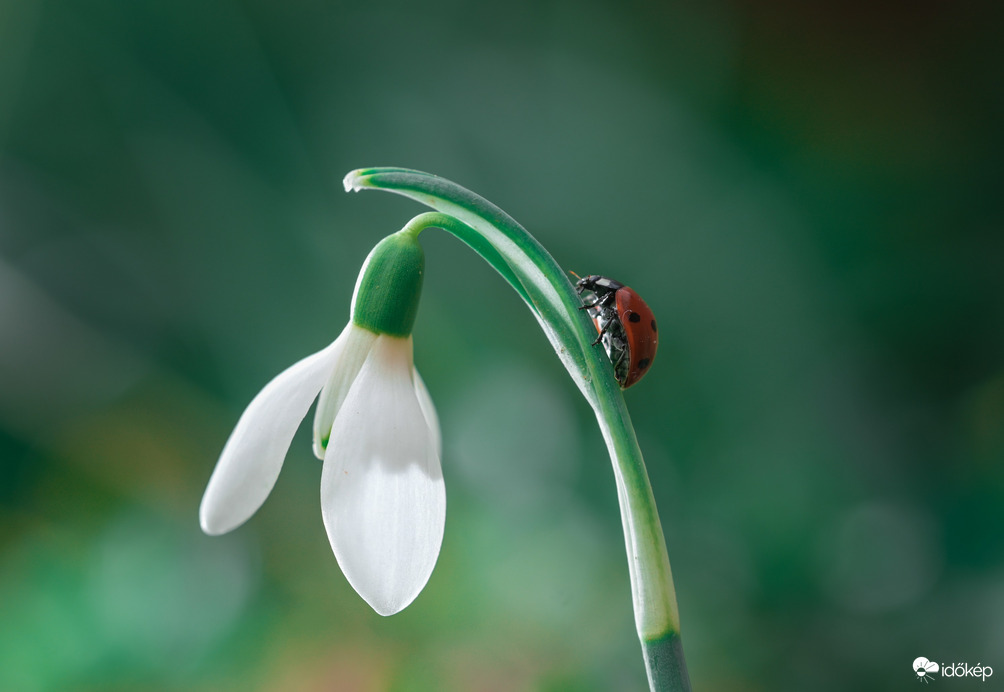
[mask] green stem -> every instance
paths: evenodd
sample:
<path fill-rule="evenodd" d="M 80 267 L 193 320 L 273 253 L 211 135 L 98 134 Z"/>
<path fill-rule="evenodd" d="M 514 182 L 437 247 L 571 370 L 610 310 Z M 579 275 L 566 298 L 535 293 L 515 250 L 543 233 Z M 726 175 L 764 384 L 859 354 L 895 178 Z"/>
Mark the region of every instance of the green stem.
<path fill-rule="evenodd" d="M 690 683 L 682 648 L 682 641 L 678 634 L 672 633 L 662 638 L 642 641 L 644 658 L 649 679 L 650 689 L 655 690 L 690 690 Z"/>
<path fill-rule="evenodd" d="M 473 249 L 501 274 L 520 295 L 531 309 L 536 312 L 534 304 L 516 275 L 506 261 L 484 237 L 469 226 L 449 215 L 437 212 L 427 212 L 417 216 L 407 223 L 402 231 L 417 236 L 423 229 L 436 227 L 449 232 Z"/>
<path fill-rule="evenodd" d="M 691 690 L 683 654 L 676 597 L 663 533 L 645 465 L 621 390 L 602 347 L 593 344 L 595 330 L 566 274 L 552 257 L 522 226 L 495 205 L 451 181 L 418 171 L 379 168 L 354 171 L 345 178 L 345 190 L 382 189 L 409 197 L 439 211 L 416 216 L 404 229 L 415 234 L 428 227 L 443 228 L 470 246 L 503 276 L 531 308 L 562 361 L 594 411 L 611 458 L 621 510 L 637 631 L 641 642 L 651 691 L 681 692 Z"/>

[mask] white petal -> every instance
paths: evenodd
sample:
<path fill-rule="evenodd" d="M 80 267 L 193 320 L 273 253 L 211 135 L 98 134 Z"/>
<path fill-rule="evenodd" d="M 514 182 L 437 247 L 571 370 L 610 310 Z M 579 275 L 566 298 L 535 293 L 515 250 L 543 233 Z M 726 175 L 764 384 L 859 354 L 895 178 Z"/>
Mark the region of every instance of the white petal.
<path fill-rule="evenodd" d="M 245 410 L 226 443 L 203 497 L 200 509 L 200 523 L 204 532 L 211 535 L 226 533 L 246 521 L 261 506 L 275 484 L 291 441 L 300 423 L 335 365 L 344 342 L 342 335 L 330 345 L 321 351 L 303 359 L 284 371 L 267 384 Z"/>
<path fill-rule="evenodd" d="M 333 369 L 320 394 L 314 419 L 313 432 L 313 450 L 318 459 L 324 459 L 324 452 L 327 445 L 333 421 L 339 409 L 368 355 L 377 337 L 375 333 L 357 326 L 350 322 L 340 337 L 344 342 L 337 366 Z"/>
<path fill-rule="evenodd" d="M 442 459 L 442 443 L 441 430 L 437 413 L 433 402 L 424 382 L 416 369 L 413 369 L 413 378 L 417 399 L 433 439 L 434 448 L 438 458 Z"/>
<path fill-rule="evenodd" d="M 379 614 L 392 615 L 410 604 L 426 584 L 440 552 L 445 521 L 445 489 L 439 458 L 412 381 L 411 340 L 380 335 L 333 424 L 322 473 L 321 488 L 322 513 L 331 546 L 342 569 L 352 586 Z"/>

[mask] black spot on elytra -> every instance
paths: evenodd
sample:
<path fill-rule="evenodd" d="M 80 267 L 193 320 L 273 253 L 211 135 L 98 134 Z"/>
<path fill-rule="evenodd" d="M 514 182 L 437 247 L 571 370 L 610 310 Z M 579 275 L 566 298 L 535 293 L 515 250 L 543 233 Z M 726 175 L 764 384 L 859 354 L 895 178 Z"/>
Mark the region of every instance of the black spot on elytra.
<path fill-rule="evenodd" d="M 647 368 L 648 367 L 650 363 L 650 359 L 646 358 L 643 359 L 638 362 L 638 368 L 639 370 L 643 370 Z"/>
<path fill-rule="evenodd" d="M 655 320 L 652 320 L 651 324 L 651 328 L 653 332 L 656 332 L 657 330 L 656 324 Z"/>
<path fill-rule="evenodd" d="M 639 322 L 641 319 L 640 315 L 637 313 L 632 312 L 629 316 L 629 318 L 628 318 L 630 322 L 635 323 Z"/>

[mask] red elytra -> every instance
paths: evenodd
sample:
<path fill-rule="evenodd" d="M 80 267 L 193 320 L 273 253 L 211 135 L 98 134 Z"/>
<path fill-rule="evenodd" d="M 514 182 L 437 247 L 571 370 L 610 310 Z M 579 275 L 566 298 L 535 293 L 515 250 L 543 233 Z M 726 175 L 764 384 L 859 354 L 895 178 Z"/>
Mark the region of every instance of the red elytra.
<path fill-rule="evenodd" d="M 627 377 L 621 388 L 626 389 L 638 381 L 647 371 L 655 357 L 658 344 L 657 326 L 654 315 L 649 307 L 637 293 L 627 286 L 618 290 L 615 295 L 617 311 L 627 338 L 630 358 Z"/>

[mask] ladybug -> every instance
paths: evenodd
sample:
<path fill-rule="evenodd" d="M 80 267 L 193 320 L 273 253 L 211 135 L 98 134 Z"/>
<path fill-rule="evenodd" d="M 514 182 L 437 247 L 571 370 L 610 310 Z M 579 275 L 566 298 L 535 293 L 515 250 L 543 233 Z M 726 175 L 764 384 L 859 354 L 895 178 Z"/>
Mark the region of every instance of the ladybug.
<path fill-rule="evenodd" d="M 656 353 L 658 341 L 656 321 L 650 308 L 635 291 L 621 283 L 610 278 L 598 275 L 591 275 L 581 278 L 577 276 L 576 291 L 581 297 L 585 291 L 594 298 L 593 302 L 583 304 L 581 308 L 587 310 L 599 333 L 594 345 L 601 342 L 614 368 L 615 376 L 622 389 L 627 389 L 640 380 L 649 369 Z"/>

